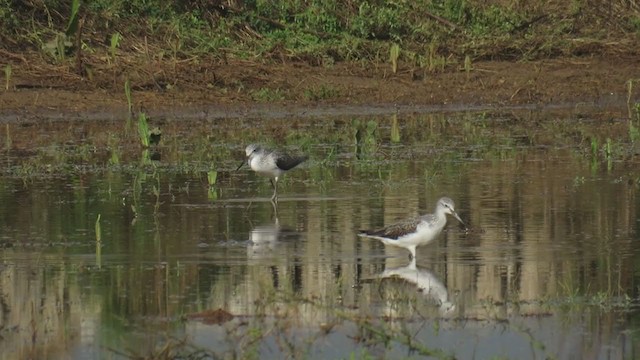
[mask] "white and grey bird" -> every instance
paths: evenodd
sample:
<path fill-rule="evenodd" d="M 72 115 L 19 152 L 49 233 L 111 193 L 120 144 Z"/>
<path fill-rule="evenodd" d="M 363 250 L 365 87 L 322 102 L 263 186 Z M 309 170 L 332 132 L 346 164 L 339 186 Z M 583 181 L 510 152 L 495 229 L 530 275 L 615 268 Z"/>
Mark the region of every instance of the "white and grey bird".
<path fill-rule="evenodd" d="M 307 159 L 307 156 L 297 156 L 291 155 L 275 150 L 268 149 L 256 144 L 250 144 L 245 149 L 248 159 L 248 163 L 251 169 L 260 175 L 269 177 L 274 190 L 271 201 L 277 201 L 277 186 L 279 178 L 286 172 L 294 168 Z M 238 170 L 245 164 L 244 160 L 237 169 Z"/>
<path fill-rule="evenodd" d="M 438 200 L 436 207 L 435 213 L 421 216 L 405 220 L 388 226 L 378 230 L 366 230 L 359 233 L 357 236 L 377 239 L 381 241 L 386 245 L 392 245 L 408 249 L 411 254 L 411 259 L 415 259 L 416 251 L 416 247 L 430 243 L 437 238 L 447 223 L 447 214 L 453 215 L 461 223 L 465 225 L 456 212 L 454 201 L 447 197 L 443 197 Z"/>

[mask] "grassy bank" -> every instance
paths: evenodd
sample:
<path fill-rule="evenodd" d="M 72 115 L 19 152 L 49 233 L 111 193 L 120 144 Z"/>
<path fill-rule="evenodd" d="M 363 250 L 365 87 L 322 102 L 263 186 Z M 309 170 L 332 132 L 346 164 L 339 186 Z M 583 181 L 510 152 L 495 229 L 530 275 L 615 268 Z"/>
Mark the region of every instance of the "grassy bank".
<path fill-rule="evenodd" d="M 163 93 L 182 94 L 193 91 L 178 103 L 188 102 L 196 95 L 207 94 L 206 102 L 217 99 L 260 102 L 333 100 L 350 97 L 352 101 L 372 101 L 372 89 L 378 89 L 378 84 L 347 83 L 345 74 L 361 79 L 380 79 L 396 74 L 413 85 L 420 80 L 426 89 L 433 86 L 454 95 L 461 88 L 493 89 L 506 92 L 487 99 L 481 94 L 472 94 L 470 98 L 491 102 L 507 100 L 517 102 L 547 101 L 558 97 L 546 92 L 548 84 L 531 82 L 537 74 L 522 74 L 516 79 L 510 66 L 509 73 L 513 81 L 468 75 L 475 71 L 487 75 L 497 72 L 475 64 L 483 61 L 498 60 L 517 61 L 596 56 L 607 59 L 620 59 L 637 53 L 640 28 L 640 6 L 626 0 L 521 1 L 516 0 L 348 1 L 283 1 L 275 3 L 261 0 L 243 1 L 201 0 L 172 2 L 155 0 L 70 2 L 61 0 L 33 1 L 0 0 L 0 67 L 3 71 L 3 89 L 107 90 L 111 93 Z M 572 64 L 565 73 L 552 75 L 551 81 L 555 86 L 559 79 L 583 79 L 598 92 L 607 85 L 571 74 Z M 435 99 L 433 93 L 413 87 L 409 90 L 417 98 L 443 103 L 450 100 L 448 95 Z M 392 88 L 375 95 L 378 102 L 397 102 Z M 633 76 L 625 72 L 619 86 Z M 434 74 L 445 76 L 428 85 Z M 467 73 L 465 78 L 456 77 L 455 73 Z"/>
<path fill-rule="evenodd" d="M 634 2 L 622 0 L 571 1 L 465 0 L 403 1 L 307 1 L 291 0 L 274 3 L 267 1 L 207 1 L 201 0 L 173 2 L 154 0 L 80 2 L 77 11 L 66 1 L 22 1 L 0 0 L 1 47 L 7 59 L 24 51 L 37 51 L 54 61 L 60 61 L 76 52 L 79 45 L 87 57 L 95 55 L 114 58 L 120 52 L 162 51 L 166 56 L 184 59 L 201 55 L 211 56 L 222 61 L 229 58 L 258 59 L 265 61 L 303 61 L 315 65 L 327 65 L 342 61 L 378 61 L 393 58 L 422 67 L 442 67 L 451 56 L 464 60 L 499 59 L 515 60 L 614 52 L 629 52 L 640 28 L 640 7 Z"/>

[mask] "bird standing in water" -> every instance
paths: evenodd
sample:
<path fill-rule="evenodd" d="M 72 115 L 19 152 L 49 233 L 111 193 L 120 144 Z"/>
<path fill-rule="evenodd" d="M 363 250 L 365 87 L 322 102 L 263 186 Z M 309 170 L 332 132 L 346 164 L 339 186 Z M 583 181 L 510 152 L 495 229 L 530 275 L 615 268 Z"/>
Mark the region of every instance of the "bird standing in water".
<path fill-rule="evenodd" d="M 248 158 L 248 164 L 252 170 L 261 175 L 269 177 L 274 190 L 271 200 L 277 203 L 277 184 L 280 177 L 286 172 L 294 168 L 307 159 L 307 156 L 295 156 L 284 153 L 277 150 L 271 150 L 256 144 L 251 144 L 246 147 L 245 151 Z M 244 160 L 237 169 L 238 171 L 244 164 Z"/>
<path fill-rule="evenodd" d="M 447 197 L 442 197 L 437 203 L 435 213 L 421 216 L 393 224 L 379 230 L 366 230 L 359 233 L 357 236 L 377 239 L 381 241 L 386 245 L 391 245 L 405 248 L 409 250 L 411 254 L 411 260 L 415 259 L 416 251 L 416 247 L 430 243 L 439 235 L 445 226 L 447 221 L 446 215 L 449 214 L 453 216 L 464 225 L 464 223 L 455 211 L 455 205 L 453 200 Z"/>

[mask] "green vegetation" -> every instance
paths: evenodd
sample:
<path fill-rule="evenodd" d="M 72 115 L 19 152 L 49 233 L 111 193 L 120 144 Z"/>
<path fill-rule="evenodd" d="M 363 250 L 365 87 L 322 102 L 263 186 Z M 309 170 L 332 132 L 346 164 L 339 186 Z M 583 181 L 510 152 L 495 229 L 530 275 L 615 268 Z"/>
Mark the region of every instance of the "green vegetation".
<path fill-rule="evenodd" d="M 5 90 L 7 90 L 7 92 L 10 88 L 11 76 L 12 72 L 12 68 L 10 64 L 8 64 L 4 67 L 5 77 Z"/>
<path fill-rule="evenodd" d="M 260 102 L 268 102 L 281 101 L 285 99 L 285 95 L 282 90 L 278 89 L 262 88 L 253 92 L 252 95 L 253 100 Z"/>
<path fill-rule="evenodd" d="M 131 90 L 130 81 L 127 79 L 125 82 L 124 87 L 125 95 L 127 100 L 129 115 L 133 114 L 133 104 Z"/>
<path fill-rule="evenodd" d="M 208 194 L 208 199 L 211 200 L 217 200 L 218 196 L 218 190 L 216 186 L 217 184 L 218 171 L 214 170 L 211 170 L 207 172 Z"/>
<path fill-rule="evenodd" d="M 72 194 L 38 202 L 24 210 L 34 220 L 24 228 L 39 226 L 53 233 L 42 253 L 63 257 L 42 258 L 65 271 L 52 271 L 52 266 L 27 266 L 30 277 L 39 276 L 51 295 L 70 296 L 69 304 L 93 305 L 103 311 L 100 325 L 115 336 L 99 338 L 101 346 L 124 358 L 254 358 L 264 355 L 264 347 L 277 341 L 280 357 L 305 358 L 343 333 L 348 336 L 354 358 L 396 357 L 400 354 L 438 358 L 454 357 L 430 334 L 472 325 L 519 333 L 541 358 L 554 357 L 547 345 L 532 335 L 541 332 L 518 331 L 520 320 L 527 324 L 543 323 L 547 315 L 577 316 L 632 309 L 635 279 L 630 275 L 638 262 L 631 258 L 633 242 L 610 242 L 623 247 L 605 245 L 610 234 L 617 236 L 629 221 L 616 210 L 629 208 L 621 202 L 638 189 L 609 183 L 613 176 L 590 176 L 584 169 L 591 152 L 601 161 L 614 160 L 614 170 L 633 181 L 635 161 L 619 162 L 627 143 L 627 123 L 602 114 L 593 121 L 569 121 L 575 113 L 547 113 L 505 110 L 500 115 L 491 112 L 348 117 L 263 119 L 247 120 L 244 127 L 227 120 L 197 121 L 163 125 L 162 160 L 155 166 L 141 165 L 139 133 L 124 130 L 121 120 L 81 123 L 41 122 L 39 132 L 28 126 L 6 124 L 6 136 L 14 139 L 4 168 L 7 209 L 23 209 L 24 198 L 37 200 L 43 195 L 15 197 L 16 190 L 41 192 L 41 186 L 65 186 Z M 242 144 L 266 138 L 281 147 L 300 147 L 309 150 L 313 164 L 290 178 L 306 182 L 314 194 L 316 184 L 334 191 L 331 182 L 347 181 L 357 192 L 352 195 L 378 200 L 378 186 L 402 188 L 422 174 L 437 186 L 425 182 L 425 191 L 453 183 L 479 197 L 488 190 L 475 184 L 491 181 L 481 170 L 495 160 L 510 158 L 492 171 L 501 184 L 504 178 L 505 194 L 514 194 L 526 182 L 552 193 L 573 194 L 551 204 L 538 196 L 526 198 L 527 214 L 583 214 L 558 221 L 574 226 L 558 237 L 558 249 L 581 248 L 581 253 L 570 258 L 547 259 L 539 269 L 546 275 L 535 293 L 519 291 L 529 278 L 517 272 L 492 297 L 474 285 L 450 284 L 459 306 L 452 319 L 442 319 L 432 300 L 406 282 L 367 282 L 356 279 L 356 263 L 351 259 L 309 271 L 314 262 L 281 260 L 301 252 L 297 241 L 283 241 L 274 259 L 248 258 L 246 234 L 258 218 L 272 215 L 267 203 L 250 204 L 253 214 L 245 215 L 244 205 L 230 202 L 247 183 L 241 174 L 232 171 L 243 156 Z M 223 324 L 202 322 L 225 332 L 214 340 L 230 346 L 200 349 L 193 339 L 192 324 L 177 319 L 180 315 L 223 305 L 237 317 Z M 306 216 L 312 226 L 335 229 L 321 217 L 339 210 L 333 201 L 309 207 L 285 207 L 279 218 L 284 221 Z M 490 246 L 462 264 L 452 261 L 458 274 L 467 274 L 468 262 L 496 261 Z M 575 324 L 587 324 L 586 332 L 616 323 L 617 317 L 606 315 Z M 128 346 L 129 332 L 150 334 L 155 346 Z M 340 259 L 344 245 L 322 247 L 326 259 Z M 221 262 L 190 260 L 194 251 L 226 258 Z M 463 259 L 469 246 L 449 241 L 450 252 Z M 317 273 L 327 277 L 321 292 L 307 286 Z M 376 259 L 362 266 L 364 276 L 373 274 L 383 264 Z M 534 163 L 568 170 L 550 178 Z M 34 178 L 32 186 L 11 186 L 14 175 Z M 566 225 L 535 228 L 536 240 Z M 31 312 L 29 307 L 22 313 L 40 323 L 48 311 Z M 471 234 L 461 240 L 476 245 L 490 236 Z M 567 162 L 562 161 L 568 148 L 586 157 Z M 40 242 L 25 231 L 26 245 L 11 239 L 13 248 Z M 95 246 L 96 269 L 85 255 L 88 246 Z M 208 182 L 210 204 L 202 205 L 199 196 Z M 496 268 L 503 269 L 521 260 L 506 256 Z M 305 269 L 301 292 L 294 277 L 299 268 Z M 239 298 L 245 304 L 233 310 L 225 306 Z M 448 272 L 447 263 L 435 262 L 438 272 Z M 458 182 L 461 171 L 476 177 Z M 483 307 L 475 306 L 480 296 L 487 296 Z M 277 266 L 279 281 L 274 283 L 272 267 Z M 597 271 L 583 271 L 584 264 L 590 264 Z M 94 225 L 96 240 L 87 239 Z M 382 181 L 369 181 L 369 174 L 380 177 Z M 520 195 L 504 195 L 504 199 L 520 199 Z M 74 311 L 52 312 L 67 317 Z M 78 295 L 88 298 L 88 302 L 76 302 Z M 486 220 L 476 220 L 476 226 L 486 226 Z M 504 273 L 499 270 L 492 279 L 500 279 Z M 377 207 L 366 203 L 355 208 Z M 65 332 L 67 322 L 59 321 Z"/>
<path fill-rule="evenodd" d="M 326 181 L 331 181 L 331 172 L 322 169 L 345 163 L 341 157 L 346 151 L 354 154 L 353 164 L 358 171 L 370 171 L 372 176 L 387 178 L 389 173 L 379 174 L 378 169 L 390 159 L 429 158 L 432 166 L 424 169 L 426 183 L 447 171 L 442 168 L 464 157 L 491 160 L 510 160 L 534 146 L 566 147 L 591 163 L 593 169 L 625 166 L 632 159 L 638 145 L 629 134 L 629 124 L 604 118 L 595 123 L 565 121 L 569 115 L 561 113 L 555 118 L 549 114 L 500 112 L 471 112 L 454 115 L 448 114 L 425 114 L 417 116 L 394 114 L 379 117 L 365 116 L 342 120 L 329 118 L 312 126 L 308 119 L 279 119 L 255 120 L 254 126 L 238 130 L 235 122 L 217 126 L 213 136 L 207 123 L 192 123 L 190 130 L 163 129 L 166 135 L 158 145 L 161 134 L 160 129 L 150 126 L 145 113 L 138 114 L 136 128 L 130 130 L 119 121 L 87 125 L 90 142 L 80 142 L 73 131 L 48 130 L 45 134 L 56 131 L 57 140 L 52 143 L 50 136 L 34 137 L 28 128 L 5 124 L 5 151 L 19 153 L 25 137 L 31 139 L 30 155 L 17 158 L 3 170 L 3 174 L 28 179 L 54 176 L 60 174 L 115 169 L 126 174 L 139 168 L 146 170 L 155 152 L 162 150 L 162 162 L 153 165 L 168 169 L 172 172 L 186 173 L 201 177 L 204 184 L 215 184 L 205 173 L 215 170 L 219 182 L 221 169 L 236 167 L 241 152 L 228 145 L 258 142 L 278 147 L 291 147 L 305 153 L 314 153 L 321 167 L 310 167 L 317 183 L 324 187 Z M 74 164 L 94 164 L 91 168 L 74 166 Z M 638 126 L 635 118 L 632 123 L 634 127 Z M 334 131 L 338 125 L 342 131 Z M 449 152 L 442 149 L 458 149 Z"/>
<path fill-rule="evenodd" d="M 247 1 L 231 6 L 225 2 L 184 1 L 164 2 L 158 0 L 122 2 L 97 1 L 87 2 L 54 0 L 45 2 L 29 2 L 28 6 L 18 2 L 0 1 L 0 40 L 0 48 L 7 50 L 42 49 L 59 62 L 65 61 L 67 55 L 85 48 L 91 62 L 115 61 L 117 47 L 122 47 L 134 56 L 141 55 L 146 60 L 189 59 L 195 56 L 203 55 L 225 61 L 232 58 L 262 61 L 301 61 L 316 65 L 328 65 L 340 61 L 386 61 L 384 54 L 391 54 L 394 70 L 398 61 L 422 64 L 433 63 L 434 55 L 451 57 L 453 62 L 462 63 L 467 55 L 472 59 L 532 59 L 566 55 L 575 55 L 624 50 L 640 30 L 640 11 L 621 0 L 607 2 L 607 11 L 602 11 L 602 4 L 579 1 L 530 1 L 499 0 L 487 1 L 448 0 L 404 2 L 358 1 L 353 2 L 292 0 L 275 3 L 263 1 Z"/>
<path fill-rule="evenodd" d="M 116 51 L 120 44 L 121 38 L 120 32 L 116 32 L 111 36 L 110 47 L 111 61 L 115 63 L 116 57 Z"/>
<path fill-rule="evenodd" d="M 138 117 L 138 132 L 141 144 L 144 148 L 148 148 L 150 144 L 149 140 L 150 136 L 150 133 L 147 120 L 145 113 L 140 113 Z"/>
<path fill-rule="evenodd" d="M 333 99 L 340 97 L 340 91 L 333 86 L 329 85 L 324 85 L 324 84 L 314 88 L 309 88 L 304 91 L 304 99 L 314 101 L 320 100 Z"/>
<path fill-rule="evenodd" d="M 100 221 L 101 217 L 101 214 L 98 214 L 95 223 L 95 228 L 96 250 L 96 261 L 99 267 L 101 264 L 101 260 L 102 238 L 102 233 Z"/>
<path fill-rule="evenodd" d="M 400 54 L 400 48 L 398 44 L 392 44 L 390 50 L 390 61 L 392 65 L 392 72 L 396 74 L 398 66 L 398 61 Z"/>

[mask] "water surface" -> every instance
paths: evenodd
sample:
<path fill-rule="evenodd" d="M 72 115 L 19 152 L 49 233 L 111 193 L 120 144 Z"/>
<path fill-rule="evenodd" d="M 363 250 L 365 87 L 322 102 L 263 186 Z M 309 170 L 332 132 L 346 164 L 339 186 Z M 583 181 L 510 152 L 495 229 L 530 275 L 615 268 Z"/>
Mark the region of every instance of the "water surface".
<path fill-rule="evenodd" d="M 638 211 L 638 146 L 626 120 L 592 112 L 523 110 L 504 112 L 473 112 L 315 118 L 182 120 L 178 118 L 150 120 L 163 131 L 160 144 L 145 150 L 139 144 L 135 120 L 27 122 L 5 126 L 3 171 L 0 182 L 0 357 L 4 358 L 126 358 L 140 356 L 347 358 L 366 357 L 546 358 L 632 358 L 640 352 Z M 408 260 L 408 252 L 355 236 L 360 229 L 381 227 L 403 218 L 432 211 L 438 198 L 445 195 L 454 199 L 468 230 L 452 219 L 438 241 L 418 249 L 415 267 Z M 270 182 L 246 169 L 235 171 L 249 142 L 260 142 L 311 156 L 307 163 L 282 177 L 278 207 L 270 203 Z"/>

